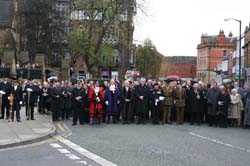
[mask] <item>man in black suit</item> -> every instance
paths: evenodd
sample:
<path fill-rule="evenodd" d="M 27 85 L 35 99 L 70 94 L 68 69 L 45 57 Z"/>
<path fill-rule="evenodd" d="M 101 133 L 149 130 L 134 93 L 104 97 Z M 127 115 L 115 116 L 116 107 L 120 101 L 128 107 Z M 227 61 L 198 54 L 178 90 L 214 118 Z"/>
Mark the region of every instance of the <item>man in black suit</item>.
<path fill-rule="evenodd" d="M 53 87 L 51 91 L 52 103 L 51 107 L 52 115 L 52 120 L 55 121 L 59 121 L 60 116 L 61 118 L 60 112 L 61 114 L 60 108 L 60 104 L 61 106 L 60 100 L 62 93 L 60 86 L 60 83 L 59 82 L 55 82 L 53 85 Z"/>
<path fill-rule="evenodd" d="M 9 107 L 10 109 L 9 101 L 9 97 L 11 90 L 11 85 L 8 81 L 8 78 L 4 78 L 4 81 L 0 83 L 0 92 L 2 95 L 2 99 L 1 114 L 2 112 L 0 119 L 4 119 L 5 111 L 6 108 L 6 119 L 10 118 L 9 117 Z"/>
<path fill-rule="evenodd" d="M 129 124 L 131 119 L 132 119 L 132 98 L 133 100 L 132 88 L 130 87 L 130 83 L 127 81 L 125 81 L 124 84 L 124 86 L 121 91 L 121 98 L 122 110 L 122 114 L 123 124 Z"/>
<path fill-rule="evenodd" d="M 11 94 L 13 94 L 13 102 L 12 111 L 11 120 L 14 121 L 14 112 L 16 112 L 16 116 L 17 122 L 21 122 L 20 111 L 20 110 L 22 103 L 23 99 L 22 88 L 20 87 L 18 82 L 16 81 L 18 80 L 13 80 L 13 86 L 11 88 Z"/>

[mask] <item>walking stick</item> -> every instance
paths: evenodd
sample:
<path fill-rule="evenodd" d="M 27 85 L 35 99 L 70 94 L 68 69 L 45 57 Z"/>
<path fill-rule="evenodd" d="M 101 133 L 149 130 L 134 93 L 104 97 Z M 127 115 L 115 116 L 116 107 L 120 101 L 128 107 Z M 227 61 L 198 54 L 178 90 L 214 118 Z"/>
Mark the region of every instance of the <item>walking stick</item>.
<path fill-rule="evenodd" d="M 10 109 L 10 113 L 9 117 L 8 122 L 12 122 L 13 116 L 12 117 L 13 112 L 12 108 L 13 109 L 14 97 L 15 96 L 11 93 L 9 97 Z"/>
<path fill-rule="evenodd" d="M 0 93 L 0 109 L 2 106 L 2 93 Z M 1 110 L 0 112 L 0 116 L 2 116 Z"/>

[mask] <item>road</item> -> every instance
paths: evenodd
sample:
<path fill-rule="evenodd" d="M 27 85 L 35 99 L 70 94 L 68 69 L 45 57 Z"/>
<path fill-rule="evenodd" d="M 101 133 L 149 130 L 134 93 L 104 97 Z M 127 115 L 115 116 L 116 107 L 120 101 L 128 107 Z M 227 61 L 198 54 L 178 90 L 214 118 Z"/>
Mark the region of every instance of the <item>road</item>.
<path fill-rule="evenodd" d="M 206 125 L 198 126 L 191 126 L 187 124 L 183 126 L 170 125 L 164 125 L 154 126 L 150 124 L 144 125 L 126 125 L 116 124 L 95 126 L 85 125 L 71 126 L 71 121 L 66 121 L 65 124 L 60 125 L 58 135 L 62 135 L 66 138 L 59 136 L 41 143 L 17 148 L 0 150 L 0 162 L 7 166 L 17 165 L 24 166 L 60 166 L 72 166 L 77 165 L 97 166 L 101 163 L 109 163 L 105 165 L 134 166 L 212 166 L 245 166 L 250 164 L 250 130 L 237 128 L 227 128 L 227 129 L 208 127 Z"/>

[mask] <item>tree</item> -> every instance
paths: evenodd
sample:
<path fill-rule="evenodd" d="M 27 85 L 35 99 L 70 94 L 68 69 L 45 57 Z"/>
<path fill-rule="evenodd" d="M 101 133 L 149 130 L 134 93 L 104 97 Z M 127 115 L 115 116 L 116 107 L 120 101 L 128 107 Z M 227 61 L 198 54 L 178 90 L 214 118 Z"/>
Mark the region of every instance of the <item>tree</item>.
<path fill-rule="evenodd" d="M 116 47 L 117 44 L 121 44 L 124 42 L 128 43 L 131 42 L 131 38 L 127 40 L 125 33 L 131 29 L 127 27 L 128 20 L 124 21 L 124 17 L 128 17 L 130 20 L 131 16 L 132 8 L 136 6 L 135 0 L 75 0 L 72 2 L 71 11 L 79 11 L 84 12 L 84 19 L 79 21 L 79 26 L 82 26 L 84 36 L 81 40 L 83 50 L 83 55 L 88 71 L 90 72 L 101 64 L 97 61 L 102 53 L 103 49 L 108 48 L 104 40 L 108 36 L 116 37 L 115 31 L 119 32 L 118 38 L 119 38 L 117 43 L 113 44 L 113 47 Z M 78 44 L 75 42 L 75 46 L 71 45 L 71 48 L 73 52 L 77 51 L 73 48 L 78 48 Z M 74 42 L 73 40 L 70 39 L 69 42 Z M 120 38 L 125 37 L 122 39 Z"/>
<path fill-rule="evenodd" d="M 59 31 L 65 33 L 61 22 L 55 20 L 59 18 L 60 14 L 53 6 L 54 0 L 21 0 L 18 4 L 18 12 L 19 22 L 17 26 L 18 31 L 20 34 L 21 47 L 22 51 L 25 47 L 29 52 L 31 62 L 33 60 L 36 53 L 44 53 L 50 56 L 51 50 L 52 45 L 53 35 L 55 35 L 55 31 Z M 26 42 L 21 41 L 26 38 Z"/>
<path fill-rule="evenodd" d="M 137 50 L 136 57 L 136 68 L 140 71 L 142 76 L 146 77 L 157 78 L 159 73 L 160 73 L 161 65 L 163 59 L 163 55 L 160 54 L 157 50 L 153 43 L 150 39 L 146 39 L 144 42 L 143 46 L 139 46 Z"/>

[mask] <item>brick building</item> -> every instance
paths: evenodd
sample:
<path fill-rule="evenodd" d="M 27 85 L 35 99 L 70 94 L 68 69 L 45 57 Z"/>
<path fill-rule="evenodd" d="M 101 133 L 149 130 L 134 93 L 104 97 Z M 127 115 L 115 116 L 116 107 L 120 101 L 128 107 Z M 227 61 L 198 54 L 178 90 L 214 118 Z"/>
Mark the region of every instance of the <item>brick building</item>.
<path fill-rule="evenodd" d="M 170 57 L 164 57 L 164 60 L 162 64 L 160 75 L 162 77 L 166 77 L 169 75 L 177 75 L 183 79 L 195 79 L 196 77 L 196 61 L 197 61 L 195 56 L 172 56 Z"/>
<path fill-rule="evenodd" d="M 244 74 L 245 78 L 245 82 L 250 83 L 250 23 L 248 27 L 246 27 L 245 32 L 245 45 L 243 46 L 244 50 L 244 64 L 245 74 L 244 72 L 245 76 Z"/>
<path fill-rule="evenodd" d="M 216 68 L 218 64 L 221 64 L 223 59 L 227 58 L 227 54 L 228 56 L 236 47 L 236 39 L 231 33 L 226 37 L 223 30 L 221 30 L 218 35 L 211 36 L 202 34 L 201 38 L 201 42 L 197 47 L 198 56 L 197 57 L 197 77 L 201 80 L 207 83 L 211 82 L 214 79 L 215 73 Z"/>

